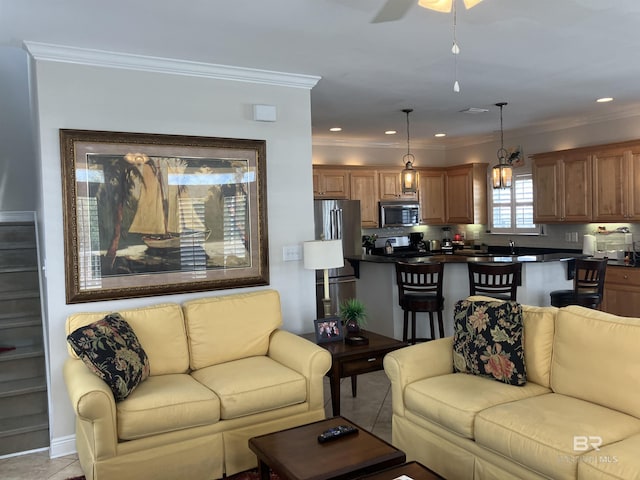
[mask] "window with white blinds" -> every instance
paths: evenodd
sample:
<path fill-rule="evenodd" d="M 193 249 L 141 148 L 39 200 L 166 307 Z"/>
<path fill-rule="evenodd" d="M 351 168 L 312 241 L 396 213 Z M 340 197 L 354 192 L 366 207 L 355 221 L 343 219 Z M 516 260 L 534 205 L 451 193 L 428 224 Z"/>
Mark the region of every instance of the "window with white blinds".
<path fill-rule="evenodd" d="M 498 233 L 521 234 L 539 234 L 539 228 L 533 221 L 533 188 L 532 175 L 530 172 L 522 173 L 514 173 L 512 188 L 498 189 L 492 189 L 491 220 L 491 233 Z"/>

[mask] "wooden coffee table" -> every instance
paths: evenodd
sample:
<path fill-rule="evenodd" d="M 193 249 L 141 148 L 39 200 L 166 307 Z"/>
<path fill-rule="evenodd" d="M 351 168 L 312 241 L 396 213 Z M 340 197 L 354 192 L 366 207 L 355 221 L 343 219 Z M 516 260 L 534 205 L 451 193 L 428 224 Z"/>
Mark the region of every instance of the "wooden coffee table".
<path fill-rule="evenodd" d="M 325 420 L 273 433 L 251 438 L 248 447 L 257 455 L 261 480 L 269 480 L 270 469 L 277 473 L 283 480 L 342 480 L 351 479 L 404 463 L 406 454 L 388 443 L 342 417 L 335 417 Z M 352 425 L 359 429 L 358 433 L 324 443 L 318 443 L 317 436 L 329 428 L 339 425 Z"/>
<path fill-rule="evenodd" d="M 373 474 L 362 477 L 358 480 L 389 480 L 396 479 L 404 475 L 413 480 L 440 480 L 444 478 L 440 476 L 420 463 L 414 461 L 382 470 Z"/>
<path fill-rule="evenodd" d="M 332 407 L 332 412 L 334 416 L 340 415 L 340 378 L 351 377 L 352 395 L 357 396 L 357 375 L 382 370 L 383 366 L 383 359 L 386 354 L 397 349 L 407 346 L 408 344 L 395 339 L 367 331 L 362 334 L 369 339 L 368 345 L 349 345 L 341 341 L 318 344 L 330 352 L 332 356 L 332 366 L 327 375 L 330 380 L 330 384 Z M 315 332 L 301 335 L 306 339 L 315 342 Z"/>

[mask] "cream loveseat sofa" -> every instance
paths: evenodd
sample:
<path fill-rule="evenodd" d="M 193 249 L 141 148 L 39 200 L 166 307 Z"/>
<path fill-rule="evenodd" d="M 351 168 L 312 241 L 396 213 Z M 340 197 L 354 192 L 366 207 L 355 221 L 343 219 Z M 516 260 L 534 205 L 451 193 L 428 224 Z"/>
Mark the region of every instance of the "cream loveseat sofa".
<path fill-rule="evenodd" d="M 332 364 L 328 351 L 296 335 L 281 329 L 281 312 L 279 296 L 275 290 L 262 290 L 256 292 L 220 296 L 188 301 L 181 305 L 169 303 L 118 312 L 133 329 L 149 359 L 150 375 L 124 400 L 116 403 L 109 387 L 70 350 L 71 357 L 65 362 L 64 375 L 71 402 L 76 414 L 76 441 L 80 462 L 87 480 L 164 479 L 215 479 L 254 467 L 258 462 L 247 446 L 250 437 L 300 425 L 325 418 L 323 403 L 323 377 Z M 103 313 L 76 313 L 66 320 L 67 333 L 105 317 Z"/>
<path fill-rule="evenodd" d="M 469 479 L 640 479 L 640 319 L 620 317 L 576 306 L 560 308 L 523 306 L 524 334 L 523 348 L 525 359 L 527 383 L 523 386 L 508 385 L 491 379 L 464 373 L 453 373 L 453 336 L 393 351 L 384 358 L 384 367 L 392 385 L 392 443 L 407 453 L 407 460 L 417 460 L 450 480 Z M 482 297 L 469 297 L 473 301 L 489 299 Z"/>

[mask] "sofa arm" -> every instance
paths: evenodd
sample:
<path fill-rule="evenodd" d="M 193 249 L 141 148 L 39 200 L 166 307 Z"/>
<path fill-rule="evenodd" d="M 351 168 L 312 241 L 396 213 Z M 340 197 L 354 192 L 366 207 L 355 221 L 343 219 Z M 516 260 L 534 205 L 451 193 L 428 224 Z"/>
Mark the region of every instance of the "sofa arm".
<path fill-rule="evenodd" d="M 332 362 L 331 354 L 325 349 L 303 338 L 285 330 L 278 329 L 272 333 L 268 353 L 269 357 L 299 373 L 307 379 L 307 397 L 311 410 L 322 408 L 324 404 L 323 381 L 324 375 L 330 370 Z"/>
<path fill-rule="evenodd" d="M 114 397 L 112 392 L 106 383 L 96 375 L 90 371 L 80 359 L 68 358 L 64 364 L 63 373 L 65 382 L 72 407 L 77 417 L 78 427 L 81 427 L 91 450 L 96 460 L 112 457 L 116 455 L 118 439 L 117 434 L 116 406 Z M 76 438 L 77 443 L 84 440 L 80 438 Z M 75 428 L 77 434 L 79 428 Z"/>
<path fill-rule="evenodd" d="M 392 404 L 394 414 L 404 416 L 403 392 L 407 385 L 419 380 L 431 377 L 449 374 L 453 372 L 453 337 L 447 337 L 400 349 L 389 353 L 384 357 L 383 363 L 385 372 L 391 382 Z"/>

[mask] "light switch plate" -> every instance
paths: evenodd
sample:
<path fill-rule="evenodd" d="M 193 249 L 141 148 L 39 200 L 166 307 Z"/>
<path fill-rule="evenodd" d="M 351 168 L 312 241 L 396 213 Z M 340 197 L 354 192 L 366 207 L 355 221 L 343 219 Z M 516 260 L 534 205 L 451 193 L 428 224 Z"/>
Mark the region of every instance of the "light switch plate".
<path fill-rule="evenodd" d="M 300 245 L 293 245 L 289 246 L 283 246 L 283 262 L 292 261 L 298 261 L 302 259 L 302 249 Z"/>

